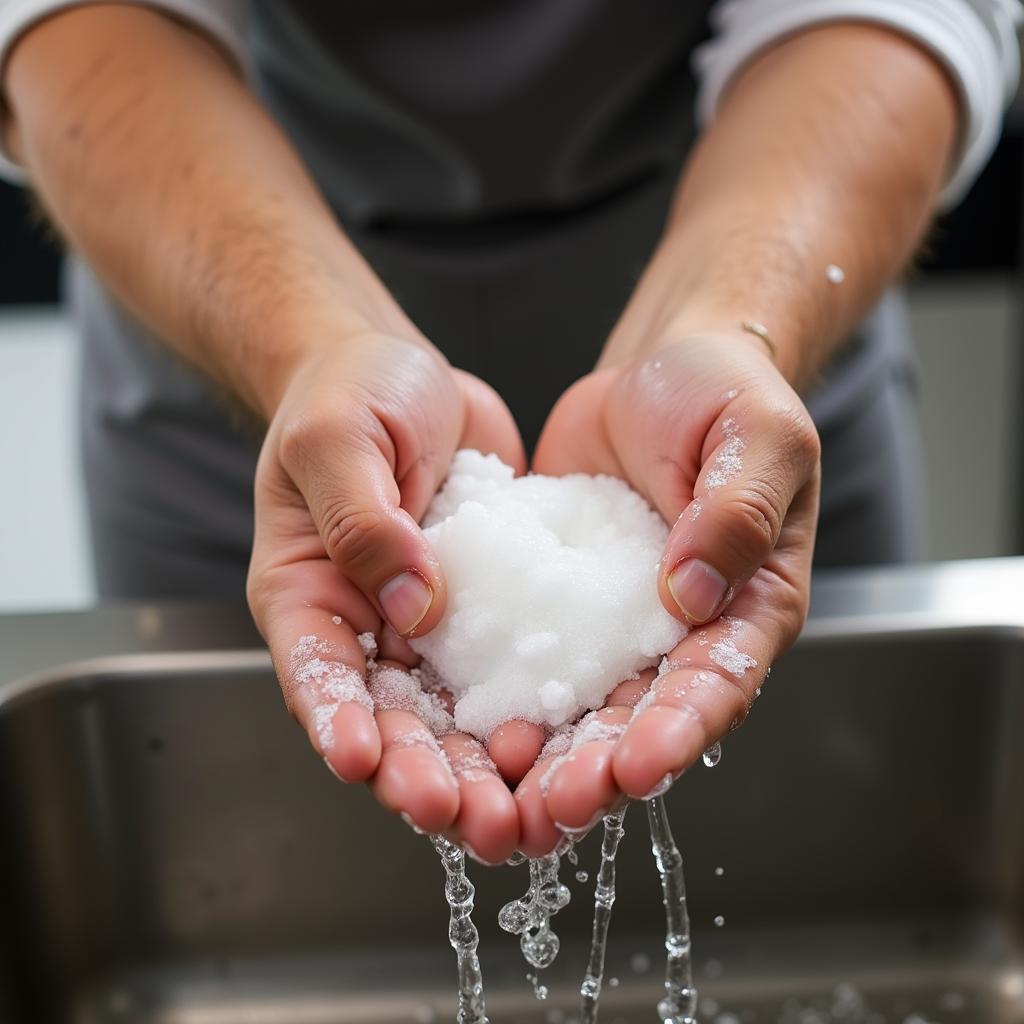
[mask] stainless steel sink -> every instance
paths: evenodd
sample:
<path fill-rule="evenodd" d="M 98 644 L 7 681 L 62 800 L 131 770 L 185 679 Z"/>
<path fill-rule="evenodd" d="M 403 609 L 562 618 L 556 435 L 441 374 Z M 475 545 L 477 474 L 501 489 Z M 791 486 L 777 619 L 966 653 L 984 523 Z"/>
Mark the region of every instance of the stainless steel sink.
<path fill-rule="evenodd" d="M 454 974 L 440 864 L 427 843 L 375 806 L 364 790 L 335 783 L 283 712 L 267 659 L 238 609 L 146 609 L 0 618 L 0 1019 L 7 1023 L 393 1024 L 454 1018 Z M 825 1021 L 1024 1022 L 1024 559 L 823 577 L 816 585 L 814 618 L 798 648 L 777 667 L 747 725 L 727 741 L 719 767 L 694 769 L 670 792 L 669 805 L 686 866 L 703 1021 L 814 1024 Z M 574 903 L 554 921 L 565 946 L 550 974 L 548 1002 L 536 1003 L 513 941 L 496 929 L 497 907 L 525 889 L 525 869 L 477 870 L 477 912 L 490 1015 L 495 1024 L 563 1020 L 574 1011 L 590 917 L 591 887 L 573 883 Z M 608 973 L 620 982 L 606 990 L 601 1019 L 609 1024 L 655 1020 L 663 920 L 642 812 L 627 815 Z M 582 867 L 595 870 L 593 837 L 581 849 Z"/>

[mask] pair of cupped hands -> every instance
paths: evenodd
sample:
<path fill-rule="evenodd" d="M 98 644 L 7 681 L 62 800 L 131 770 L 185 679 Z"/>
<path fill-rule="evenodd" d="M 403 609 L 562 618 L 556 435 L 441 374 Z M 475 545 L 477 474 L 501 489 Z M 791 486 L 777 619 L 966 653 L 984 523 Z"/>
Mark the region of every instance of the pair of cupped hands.
<path fill-rule="evenodd" d="M 290 379 L 265 438 L 256 478 L 254 547 L 248 582 L 249 605 L 271 652 L 287 705 L 331 770 L 346 782 L 368 782 L 379 802 L 425 832 L 446 834 L 482 862 L 502 863 L 518 850 L 531 857 L 549 852 L 568 833 L 583 831 L 626 798 L 642 798 L 683 771 L 746 715 L 773 661 L 795 640 L 806 615 L 819 486 L 819 440 L 805 408 L 756 338 L 736 330 L 672 339 L 628 363 L 597 369 L 569 388 L 550 414 L 529 469 L 542 474 L 603 473 L 627 480 L 672 526 L 656 578 L 661 602 L 692 630 L 668 656 L 675 668 L 656 679 L 652 669 L 618 686 L 594 716 L 612 726 L 555 766 L 540 754 L 547 737 L 543 726 L 512 721 L 496 729 L 485 747 L 471 735 L 454 732 L 435 741 L 412 711 L 369 709 L 356 700 L 338 703 L 324 741 L 322 673 L 297 672 L 293 652 L 301 637 L 318 637 L 320 661 L 366 673 L 366 660 L 356 635 L 371 631 L 379 641 L 381 663 L 414 667 L 418 660 L 405 639 L 432 630 L 445 612 L 445 579 L 418 523 L 445 477 L 454 452 L 466 447 L 496 454 L 520 474 L 529 468 L 514 420 L 499 396 L 479 379 L 453 368 L 430 345 L 371 333 L 326 346 L 305 360 Z M 494 551 L 494 572 L 501 574 L 501 551 Z M 638 713 L 633 705 L 654 686 Z"/>

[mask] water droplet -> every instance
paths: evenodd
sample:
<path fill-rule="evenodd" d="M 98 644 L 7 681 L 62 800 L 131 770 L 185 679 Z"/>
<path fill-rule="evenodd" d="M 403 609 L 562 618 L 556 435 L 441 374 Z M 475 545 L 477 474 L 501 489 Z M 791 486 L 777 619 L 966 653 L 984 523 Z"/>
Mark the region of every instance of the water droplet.
<path fill-rule="evenodd" d="M 725 919 L 723 915 L 717 915 L 714 919 L 714 923 L 716 927 L 722 927 L 725 923 Z"/>
<path fill-rule="evenodd" d="M 703 753 L 703 762 L 708 768 L 713 768 L 720 762 L 722 754 L 721 743 L 716 741 Z"/>
<path fill-rule="evenodd" d="M 528 924 L 530 915 L 528 906 L 521 900 L 517 899 L 505 904 L 499 912 L 498 919 L 499 926 L 505 931 L 512 934 L 521 934 Z"/>
<path fill-rule="evenodd" d="M 725 870 L 723 866 L 717 866 L 714 870 L 714 874 L 718 877 L 724 876 Z"/>
<path fill-rule="evenodd" d="M 646 953 L 639 952 L 632 955 L 630 962 L 630 967 L 633 972 L 639 974 L 645 974 L 650 970 L 651 964 L 650 958 Z"/>
<path fill-rule="evenodd" d="M 588 880 L 589 876 L 587 870 L 578 870 L 575 876 L 577 881 L 582 884 L 585 884 Z"/>
<path fill-rule="evenodd" d="M 527 973 L 526 978 L 532 985 L 536 1000 L 546 1000 L 549 993 L 548 988 L 540 982 L 538 974 L 532 973 Z"/>

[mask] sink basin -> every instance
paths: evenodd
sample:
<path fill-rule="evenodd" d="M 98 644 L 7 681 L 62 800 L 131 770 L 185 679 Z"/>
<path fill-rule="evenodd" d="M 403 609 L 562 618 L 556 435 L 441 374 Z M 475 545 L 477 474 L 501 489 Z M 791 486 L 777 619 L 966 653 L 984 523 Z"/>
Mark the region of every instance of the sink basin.
<path fill-rule="evenodd" d="M 439 861 L 427 842 L 378 809 L 362 787 L 343 787 L 330 776 L 284 713 L 267 658 L 238 611 L 125 609 L 100 615 L 7 617 L 0 625 L 0 1022 L 56 1024 L 393 1024 L 454 1019 L 455 975 Z M 841 574 L 817 581 L 813 619 L 798 647 L 778 665 L 745 727 L 727 740 L 717 768 L 694 767 L 666 797 L 686 869 L 702 1020 L 728 1024 L 1024 1022 L 1024 560 Z M 564 948 L 547 977 L 549 1000 L 537 1003 L 514 941 L 496 928 L 498 906 L 526 889 L 526 868 L 472 868 L 489 1013 L 494 1024 L 568 1021 L 574 1012 L 592 911 L 592 889 L 563 868 L 574 902 L 553 921 Z M 627 814 L 612 935 L 601 1020 L 610 1024 L 656 1020 L 664 920 L 642 807 Z M 581 868 L 596 871 L 597 836 L 580 845 Z M 5 678 L 7 660 L 18 666 L 19 679 Z"/>

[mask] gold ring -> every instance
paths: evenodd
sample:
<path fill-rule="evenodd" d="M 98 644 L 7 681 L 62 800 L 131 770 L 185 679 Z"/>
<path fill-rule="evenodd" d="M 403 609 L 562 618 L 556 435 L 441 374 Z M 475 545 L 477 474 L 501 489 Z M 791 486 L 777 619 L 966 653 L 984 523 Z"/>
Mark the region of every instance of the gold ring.
<path fill-rule="evenodd" d="M 777 350 L 776 346 L 769 335 L 766 327 L 759 322 L 746 320 L 741 322 L 741 329 L 758 337 L 764 342 L 768 349 L 774 362 L 777 355 Z"/>

